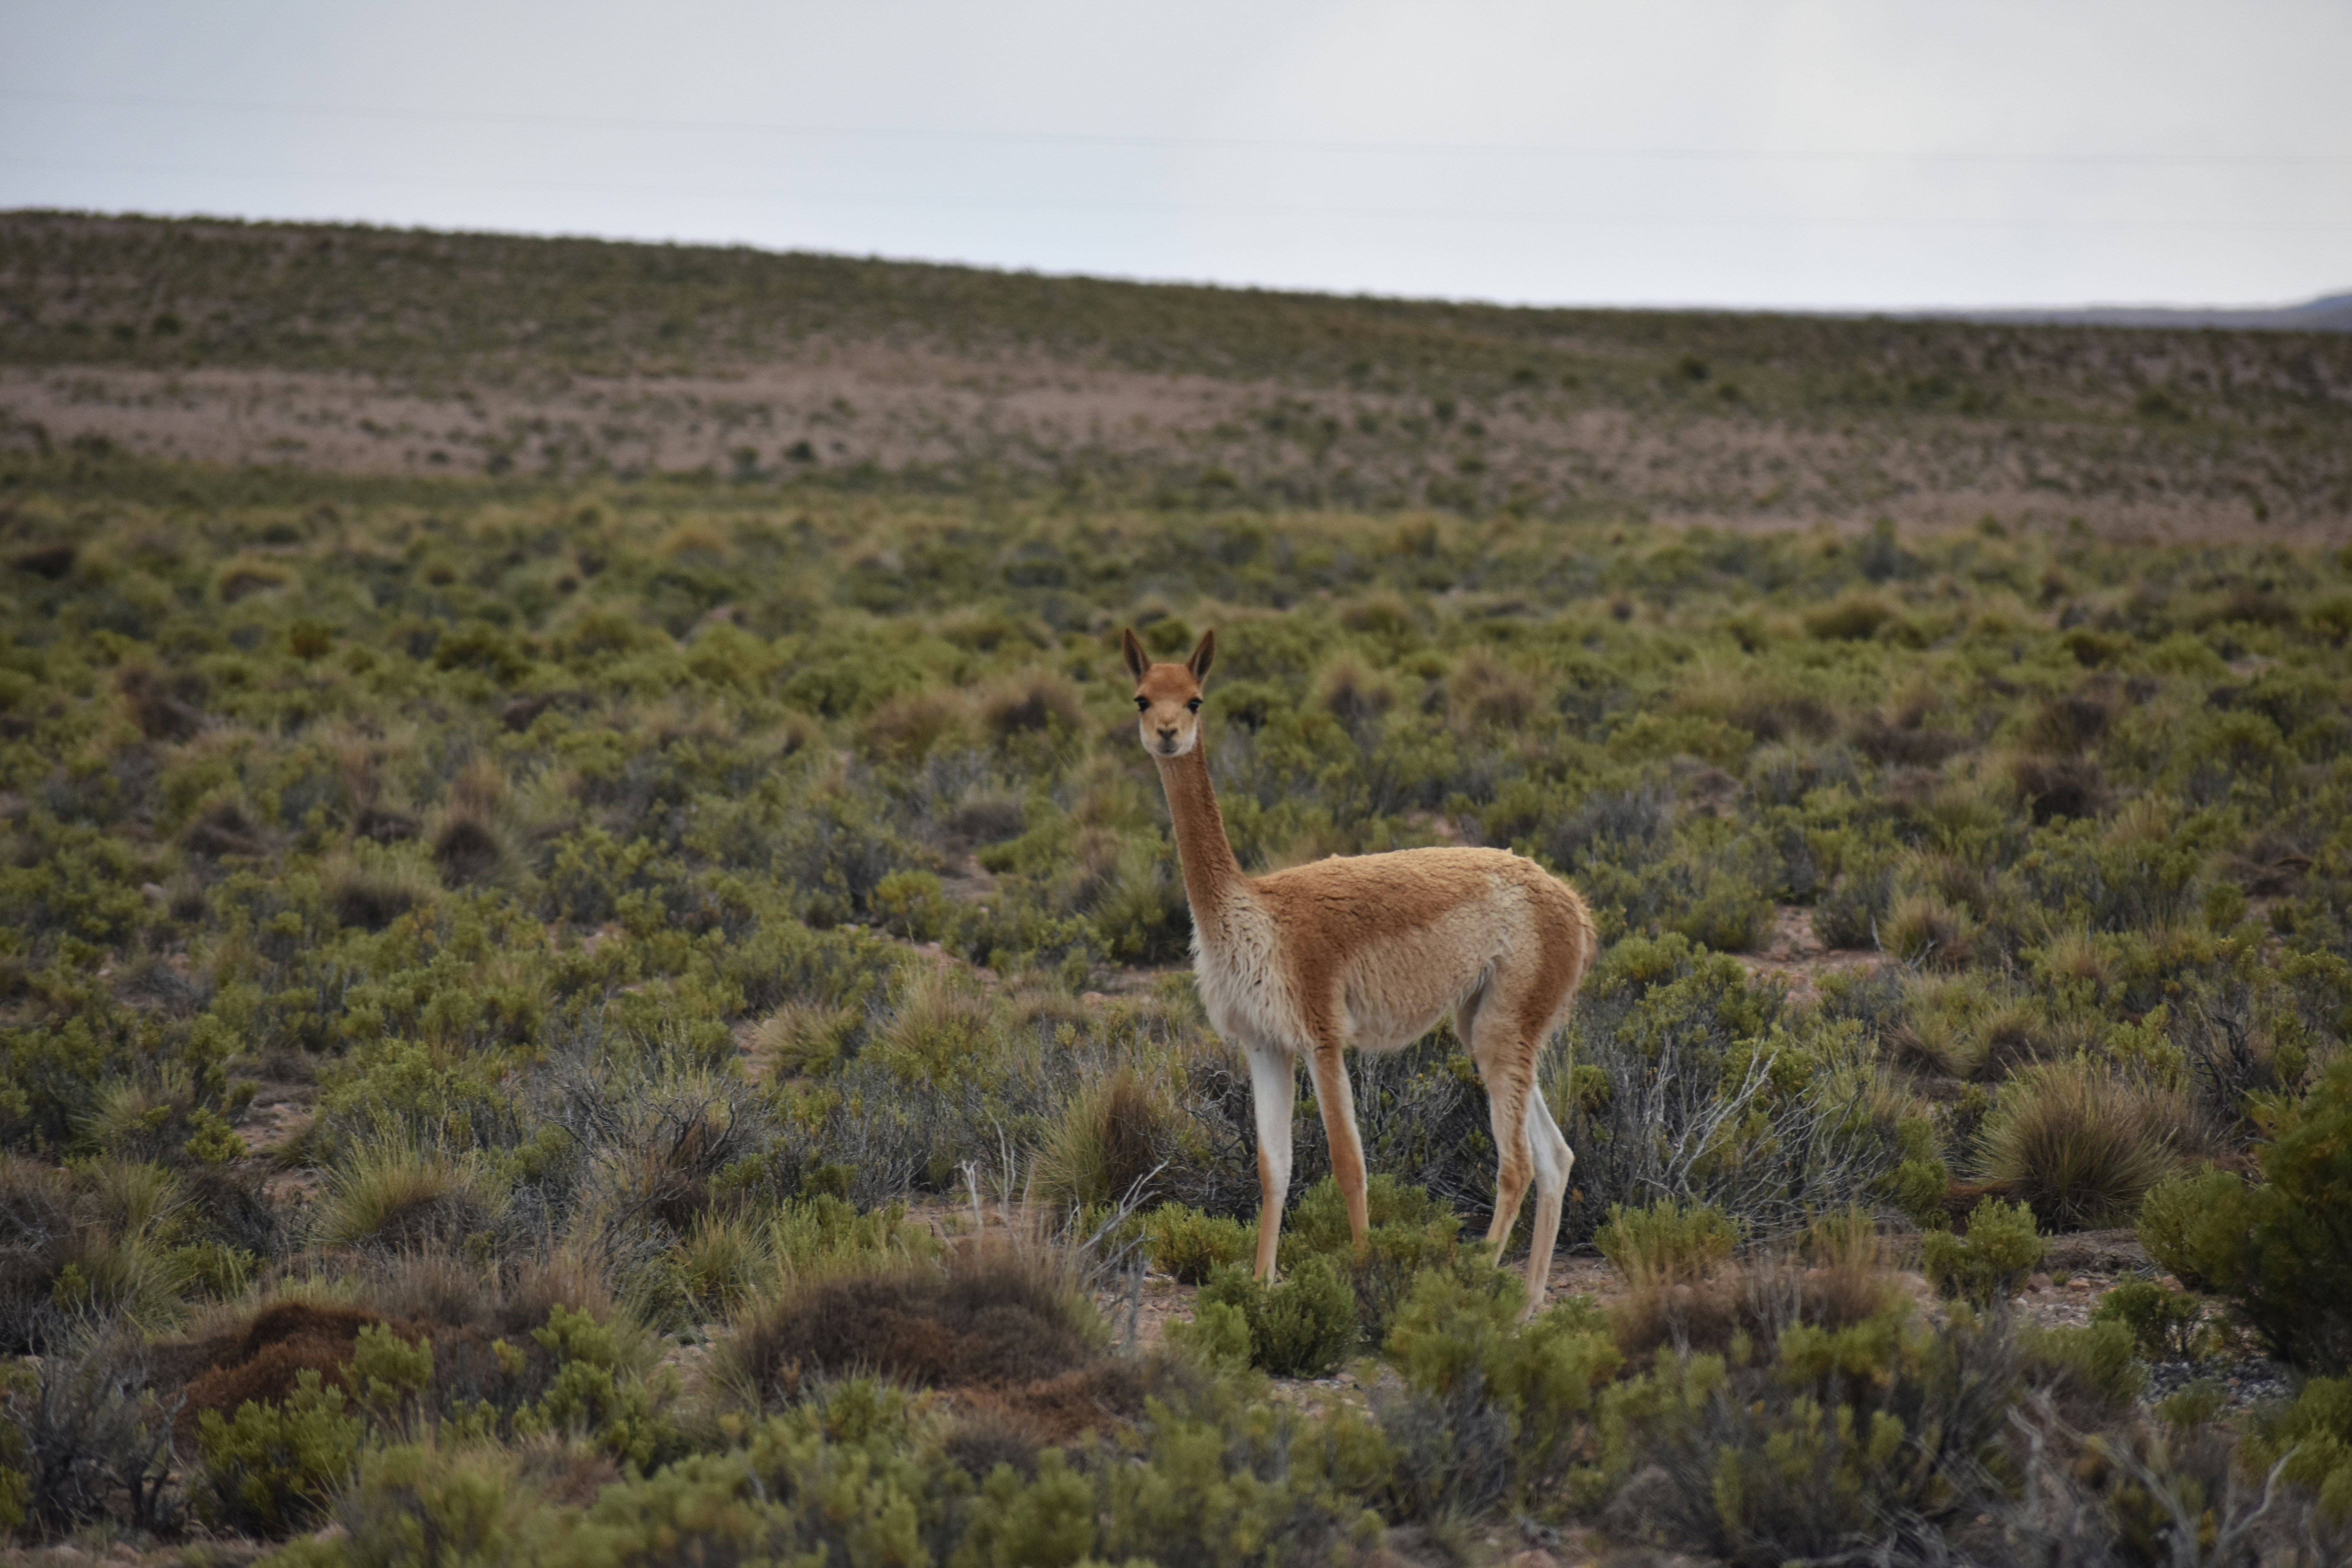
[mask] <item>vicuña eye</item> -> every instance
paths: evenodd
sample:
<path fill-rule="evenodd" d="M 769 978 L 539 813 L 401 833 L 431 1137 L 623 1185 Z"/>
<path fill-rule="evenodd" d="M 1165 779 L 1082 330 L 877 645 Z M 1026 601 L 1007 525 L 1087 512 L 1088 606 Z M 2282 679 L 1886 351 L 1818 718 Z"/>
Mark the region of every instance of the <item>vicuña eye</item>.
<path fill-rule="evenodd" d="M 1202 699 L 1196 697 L 1189 700 L 1186 706 L 1188 710 L 1195 713 L 1199 711 L 1202 706 Z"/>
<path fill-rule="evenodd" d="M 1150 699 L 1139 696 L 1136 700 L 1136 704 L 1139 711 L 1148 710 L 1150 705 Z"/>

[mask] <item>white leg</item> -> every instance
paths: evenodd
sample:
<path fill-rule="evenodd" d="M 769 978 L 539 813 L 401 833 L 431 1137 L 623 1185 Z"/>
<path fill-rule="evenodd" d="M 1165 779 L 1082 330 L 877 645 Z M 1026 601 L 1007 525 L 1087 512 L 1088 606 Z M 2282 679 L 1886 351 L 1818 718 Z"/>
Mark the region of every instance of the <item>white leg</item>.
<path fill-rule="evenodd" d="M 1543 1304 L 1566 1192 L 1574 1160 L 1573 1152 L 1557 1125 L 1538 1083 L 1528 1100 L 1528 1128 L 1535 1168 L 1535 1184 L 1538 1194 L 1527 1276 L 1527 1311 L 1531 1315 Z"/>
<path fill-rule="evenodd" d="M 1296 1061 L 1289 1053 L 1252 1045 L 1247 1050 L 1257 1136 L 1262 1202 L 1255 1273 L 1260 1280 L 1272 1281 L 1282 1217 L 1286 1203 L 1293 1157 L 1292 1121 L 1296 1093 Z"/>

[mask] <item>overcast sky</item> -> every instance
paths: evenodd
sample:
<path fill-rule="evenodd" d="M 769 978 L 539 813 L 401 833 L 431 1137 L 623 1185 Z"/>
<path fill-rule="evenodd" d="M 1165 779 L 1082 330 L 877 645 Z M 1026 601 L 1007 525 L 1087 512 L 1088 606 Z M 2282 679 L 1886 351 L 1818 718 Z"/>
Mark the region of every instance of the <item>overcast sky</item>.
<path fill-rule="evenodd" d="M 0 0 L 0 205 L 299 218 L 724 242 L 1137 277 L 1539 302 L 1865 308 L 2100 303 L 2277 304 L 2352 287 L 2352 0 L 2237 0 L 2233 5 L 1615 0 L 1610 4 L 969 4 L 542 3 Z"/>

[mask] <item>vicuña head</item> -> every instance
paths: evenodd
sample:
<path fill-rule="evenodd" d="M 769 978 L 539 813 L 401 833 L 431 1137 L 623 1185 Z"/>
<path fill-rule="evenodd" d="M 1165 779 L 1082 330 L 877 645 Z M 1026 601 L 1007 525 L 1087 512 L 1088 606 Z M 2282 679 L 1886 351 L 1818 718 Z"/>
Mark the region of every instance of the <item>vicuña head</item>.
<path fill-rule="evenodd" d="M 1243 872 L 1227 838 L 1200 740 L 1203 684 L 1214 655 L 1212 631 L 1183 663 L 1152 662 L 1131 629 L 1123 636 L 1124 662 L 1134 681 L 1140 742 L 1154 759 L 1168 799 L 1192 924 L 1196 979 L 1211 1025 L 1250 1061 L 1262 1193 L 1256 1273 L 1270 1279 L 1290 1180 L 1297 1063 L 1304 1058 L 1313 1075 L 1334 1171 L 1359 1247 L 1367 1239 L 1367 1184 L 1344 1051 L 1401 1049 L 1451 1015 L 1486 1089 L 1500 1166 L 1489 1243 L 1500 1249 L 1528 1192 L 1538 1200 L 1528 1271 L 1528 1310 L 1542 1300 L 1573 1156 L 1548 1109 L 1535 1071 L 1543 1043 L 1560 1024 L 1594 952 L 1593 924 L 1578 894 L 1529 859 L 1496 849 L 1434 847 L 1317 861 L 1255 878 Z"/>
<path fill-rule="evenodd" d="M 1123 650 L 1126 666 L 1135 679 L 1139 737 L 1146 750 L 1157 756 L 1180 757 L 1192 750 L 1199 738 L 1199 714 L 1203 701 L 1203 685 L 1214 657 L 1214 630 L 1205 632 L 1187 661 L 1152 663 L 1131 628 L 1124 633 Z"/>

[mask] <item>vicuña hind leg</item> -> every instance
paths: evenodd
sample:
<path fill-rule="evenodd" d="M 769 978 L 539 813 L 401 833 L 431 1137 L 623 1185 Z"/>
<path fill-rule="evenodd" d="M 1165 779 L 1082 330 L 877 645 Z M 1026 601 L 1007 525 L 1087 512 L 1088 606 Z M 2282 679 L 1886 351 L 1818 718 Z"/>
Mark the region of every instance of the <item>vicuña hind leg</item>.
<path fill-rule="evenodd" d="M 1353 1109 L 1351 1086 L 1339 1043 L 1335 1040 L 1318 1042 L 1310 1059 L 1318 1100 L 1327 1136 L 1334 1179 L 1343 1197 L 1356 1249 L 1360 1256 L 1366 1245 L 1369 1226 L 1366 1169 Z"/>
<path fill-rule="evenodd" d="M 1569 1179 L 1574 1162 L 1573 1152 L 1559 1129 L 1538 1082 L 1528 1099 L 1528 1129 L 1535 1163 L 1535 1184 L 1538 1195 L 1527 1273 L 1526 1310 L 1530 1315 L 1541 1307 L 1546 1292 Z"/>
<path fill-rule="evenodd" d="M 1534 1087 L 1531 1066 L 1511 1057 L 1494 1060 L 1484 1074 L 1490 1104 L 1490 1125 L 1500 1155 L 1494 1217 L 1486 1239 L 1498 1258 L 1510 1235 L 1537 1168 L 1528 1125 L 1528 1103 Z"/>

